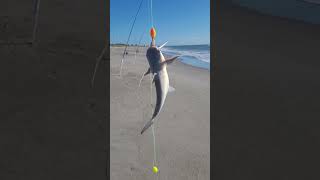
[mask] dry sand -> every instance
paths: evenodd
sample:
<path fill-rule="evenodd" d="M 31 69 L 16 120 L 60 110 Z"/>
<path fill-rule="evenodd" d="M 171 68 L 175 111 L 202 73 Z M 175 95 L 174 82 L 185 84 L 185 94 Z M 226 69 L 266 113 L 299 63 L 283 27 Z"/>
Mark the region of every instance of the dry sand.
<path fill-rule="evenodd" d="M 210 74 L 208 70 L 200 69 L 183 64 L 179 62 L 175 62 L 168 67 L 168 72 L 170 80 L 170 85 L 177 89 L 173 92 L 168 94 L 164 107 L 159 115 L 155 124 L 157 156 L 159 171 L 158 178 L 165 180 L 183 180 L 194 179 L 205 180 L 209 179 L 210 169 Z M 147 70 L 148 66 L 147 60 L 145 56 L 145 48 L 139 53 L 135 59 L 133 46 L 129 48 L 129 54 L 125 59 L 122 74 L 122 78 L 118 77 L 119 72 L 121 57 L 124 47 L 111 47 L 110 82 L 110 155 L 111 157 L 110 162 L 111 180 L 154 179 L 154 175 L 151 170 L 153 161 L 153 144 L 151 127 L 142 136 L 140 133 L 141 129 L 151 116 L 153 110 L 150 104 L 150 76 L 146 76 L 142 82 L 141 87 L 138 88 L 139 79 L 143 73 Z M 153 94 L 153 100 L 155 100 L 155 94 Z"/>

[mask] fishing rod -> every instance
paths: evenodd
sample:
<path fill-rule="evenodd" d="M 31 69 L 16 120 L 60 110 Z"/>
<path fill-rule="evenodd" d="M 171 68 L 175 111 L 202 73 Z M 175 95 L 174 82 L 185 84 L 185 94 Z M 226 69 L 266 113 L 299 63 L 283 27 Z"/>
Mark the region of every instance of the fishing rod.
<path fill-rule="evenodd" d="M 128 44 L 133 28 L 138 14 L 141 8 L 141 6 L 143 2 L 143 0 L 141 0 L 139 6 L 139 7 L 135 16 L 130 20 L 129 24 L 131 23 L 132 19 L 134 19 L 127 41 L 124 52 L 123 52 L 121 64 L 120 71 L 120 75 L 121 77 L 121 72 L 124 58 L 124 54 L 125 55 Z M 91 85 L 92 87 L 94 86 L 94 82 L 96 74 L 96 72 L 100 63 L 101 60 L 105 53 L 107 49 L 107 47 L 106 45 L 97 59 L 96 62 L 95 67 L 91 81 Z"/>
<path fill-rule="evenodd" d="M 139 6 L 139 7 L 135 16 L 134 19 L 130 32 L 128 37 L 124 51 L 122 55 L 122 58 L 120 68 L 120 78 L 122 74 L 121 75 L 123 63 L 125 54 L 126 54 L 127 46 L 128 48 L 128 43 L 130 39 L 132 31 L 136 21 L 136 19 L 138 15 L 142 5 L 143 1 L 144 0 L 141 0 Z"/>
<path fill-rule="evenodd" d="M 137 52 L 138 53 L 140 52 L 138 51 L 140 46 L 141 41 L 145 33 L 147 28 L 145 28 L 145 29 L 141 35 L 139 40 L 138 45 L 135 52 L 135 61 L 136 59 Z"/>

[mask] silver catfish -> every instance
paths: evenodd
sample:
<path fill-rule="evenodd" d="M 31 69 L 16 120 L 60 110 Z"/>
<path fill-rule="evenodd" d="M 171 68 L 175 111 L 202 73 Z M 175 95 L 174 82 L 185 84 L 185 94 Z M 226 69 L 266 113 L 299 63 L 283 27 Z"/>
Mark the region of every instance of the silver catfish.
<path fill-rule="evenodd" d="M 152 40 L 151 44 L 147 51 L 146 56 L 148 60 L 150 66 L 148 70 L 142 77 L 151 73 L 152 73 L 153 77 L 153 83 L 155 84 L 156 92 L 156 103 L 154 111 L 152 117 L 147 123 L 144 127 L 141 132 L 141 134 L 151 126 L 154 122 L 155 117 L 158 115 L 161 110 L 163 106 L 168 92 L 170 87 L 169 84 L 169 78 L 166 67 L 168 63 L 169 64 L 179 57 L 180 56 L 176 56 L 169 59 L 165 59 L 161 51 L 161 49 L 166 43 L 159 47 L 156 47 L 155 42 L 156 41 Z"/>

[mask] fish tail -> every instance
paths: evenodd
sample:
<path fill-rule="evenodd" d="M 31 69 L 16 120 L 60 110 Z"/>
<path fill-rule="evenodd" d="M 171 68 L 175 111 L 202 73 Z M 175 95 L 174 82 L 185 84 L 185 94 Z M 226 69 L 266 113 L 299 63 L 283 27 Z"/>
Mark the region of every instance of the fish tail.
<path fill-rule="evenodd" d="M 154 123 L 154 119 L 150 119 L 152 120 L 149 120 L 142 130 L 141 133 L 142 134 Z"/>

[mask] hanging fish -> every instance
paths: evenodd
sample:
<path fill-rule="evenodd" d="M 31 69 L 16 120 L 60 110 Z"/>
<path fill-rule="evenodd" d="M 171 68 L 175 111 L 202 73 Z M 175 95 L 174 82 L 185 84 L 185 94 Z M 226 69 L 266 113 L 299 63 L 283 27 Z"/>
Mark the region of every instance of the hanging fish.
<path fill-rule="evenodd" d="M 161 51 L 161 49 L 166 43 L 159 47 L 156 47 L 155 42 L 156 31 L 153 27 L 150 32 L 151 38 L 152 36 L 152 41 L 150 46 L 147 51 L 146 56 L 150 66 L 146 73 L 143 75 L 141 79 L 145 76 L 151 73 L 152 73 L 153 77 L 153 83 L 155 84 L 156 92 L 156 103 L 154 111 L 152 117 L 147 123 L 144 127 L 141 132 L 141 134 L 151 126 L 154 122 L 155 117 L 158 115 L 162 108 L 164 104 L 168 91 L 174 89 L 169 86 L 169 78 L 166 67 L 168 63 L 169 64 L 179 57 L 180 56 L 176 56 L 169 59 L 165 59 Z"/>

